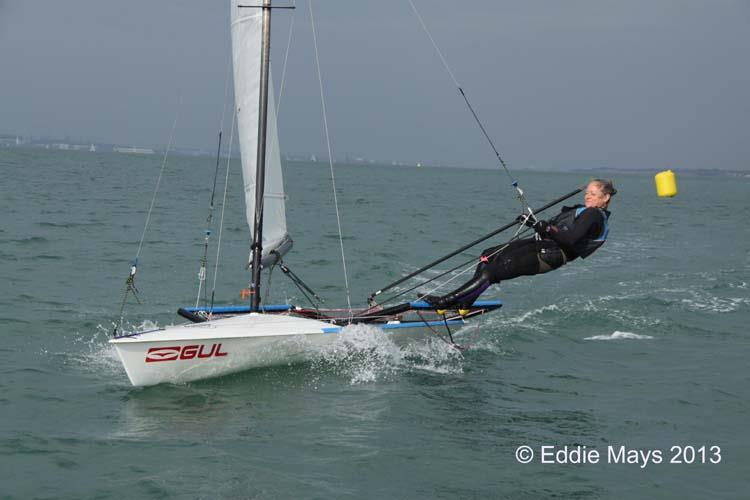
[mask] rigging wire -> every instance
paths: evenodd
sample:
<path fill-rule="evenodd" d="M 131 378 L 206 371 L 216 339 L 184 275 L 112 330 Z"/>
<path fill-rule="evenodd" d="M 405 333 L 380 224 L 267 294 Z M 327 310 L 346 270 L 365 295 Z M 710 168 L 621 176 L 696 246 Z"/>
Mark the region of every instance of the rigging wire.
<path fill-rule="evenodd" d="M 290 22 L 289 33 L 282 69 L 278 101 L 276 104 L 276 109 L 277 123 L 278 121 L 278 117 L 280 110 L 285 84 L 286 75 L 288 59 L 292 42 L 292 38 L 294 30 L 294 25 L 296 10 L 296 0 L 292 2 L 292 13 Z"/>
<path fill-rule="evenodd" d="M 231 60 L 228 60 L 226 66 L 224 92 L 225 90 L 218 136 L 218 142 L 215 169 L 213 179 L 213 183 L 205 232 L 203 254 L 200 263 L 200 267 L 198 276 L 199 283 L 196 301 L 196 307 L 199 306 L 201 294 L 206 277 L 206 273 L 209 242 L 211 234 L 211 227 L 213 218 L 215 195 L 219 170 L 223 131 L 229 94 L 229 82 L 231 66 Z M 204 304 L 207 304 L 207 299 L 204 288 Z"/>
<path fill-rule="evenodd" d="M 279 91 L 279 95 L 275 104 L 275 114 L 276 126 L 278 130 L 279 113 L 281 106 L 285 84 L 287 66 L 294 28 L 294 18 L 296 11 L 296 2 L 293 2 L 292 12 L 289 30 L 289 35 L 287 39 L 287 44 L 284 57 Z M 278 137 L 278 133 L 274 134 L 271 134 L 272 138 L 272 142 L 268 150 L 272 151 L 275 146 L 277 146 Z"/>
<path fill-rule="evenodd" d="M 206 279 L 206 273 L 208 253 L 209 242 L 211 234 L 211 226 L 213 215 L 215 193 L 219 169 L 222 138 L 222 131 L 220 128 L 218 136 L 218 143 L 212 192 L 209 207 L 209 211 L 204 232 L 204 238 L 203 253 L 200 262 L 198 277 L 199 282 L 196 300 L 196 307 L 199 306 L 203 285 Z M 205 291 L 204 292 L 204 303 L 206 302 Z"/>
<path fill-rule="evenodd" d="M 476 256 L 453 267 L 429 279 L 411 287 L 385 299 L 381 300 L 380 304 L 385 304 L 390 302 L 397 298 L 415 290 L 456 271 L 462 268 L 465 268 L 452 276 L 447 280 L 428 290 L 420 292 L 416 300 L 419 301 L 441 289 L 473 269 L 476 262 Z M 504 250 L 512 243 L 528 232 L 528 228 L 521 224 L 511 238 L 497 247 L 491 253 L 482 256 L 491 259 Z M 525 217 L 527 220 L 530 216 Z"/>
<path fill-rule="evenodd" d="M 416 300 L 420 300 L 447 285 L 458 277 L 463 275 L 475 265 L 477 258 L 472 256 L 472 258 L 436 275 L 409 288 L 401 291 L 387 298 L 380 300 L 380 304 L 386 304 L 396 299 L 443 277 L 465 267 L 465 269 L 445 282 L 426 292 L 421 292 Z M 513 241 L 523 236 L 528 232 L 528 228 L 520 233 L 518 232 L 509 240 L 499 246 L 497 251 L 494 251 L 486 257 L 492 257 L 504 249 L 509 244 Z"/>
<path fill-rule="evenodd" d="M 267 302 L 270 293 L 271 285 L 271 274 L 274 268 L 278 265 L 282 271 L 292 282 L 299 290 L 312 306 L 319 314 L 319 304 L 314 301 L 308 294 L 308 292 L 316 299 L 321 302 L 325 302 L 284 264 L 281 255 L 274 250 L 270 253 L 277 253 L 278 259 L 271 267 L 266 289 L 265 302 Z M 293 13 L 291 17 L 284 59 L 282 67 L 282 73 L 278 100 L 276 104 L 276 118 L 278 123 L 279 116 L 283 94 L 285 88 L 286 74 L 289 56 L 294 30 L 294 25 L 296 10 L 296 0 L 292 2 Z M 275 138 L 278 139 L 278 133 Z"/>
<path fill-rule="evenodd" d="M 230 136 L 229 149 L 230 153 L 227 157 L 224 189 L 223 192 L 222 207 L 219 225 L 219 232 L 217 244 L 216 258 L 213 276 L 213 283 L 209 311 L 209 318 L 213 309 L 214 303 L 219 263 L 220 255 L 226 205 L 228 186 L 229 169 L 231 161 L 231 154 L 235 132 L 235 125 L 237 120 L 236 111 L 232 116 L 232 123 Z"/>
<path fill-rule="evenodd" d="M 523 191 L 520 187 L 517 181 L 510 172 L 505 161 L 504 161 L 494 143 L 490 137 L 470 102 L 468 97 L 449 66 L 445 57 L 434 39 L 427 26 L 412 0 L 408 0 L 411 7 L 421 26 L 425 32 L 437 53 L 444 67 L 463 98 L 468 108 L 477 124 L 490 145 L 496 157 L 500 163 L 511 182 L 512 187 L 516 190 L 517 196 L 521 203 L 524 212 L 529 211 L 530 215 L 533 215 Z"/>
<path fill-rule="evenodd" d="M 141 235 L 137 251 L 134 259 L 131 263 L 130 270 L 126 281 L 119 312 L 119 320 L 115 325 L 113 331 L 113 336 L 117 334 L 118 330 L 121 331 L 124 319 L 124 310 L 126 305 L 128 294 L 131 292 L 136 299 L 140 304 L 137 293 L 139 293 L 135 285 L 135 277 L 137 272 L 138 262 L 145 238 L 146 233 L 149 226 L 153 210 L 167 162 L 168 156 L 171 150 L 174 138 L 176 127 L 179 120 L 180 112 L 182 105 L 182 94 L 179 97 L 177 111 L 171 129 L 168 144 L 163 157 L 159 173 L 147 214 L 146 220 Z"/>
<path fill-rule="evenodd" d="M 345 285 L 348 308 L 351 317 L 352 311 L 349 282 L 344 248 L 340 214 L 337 196 L 334 170 L 328 125 L 327 120 L 323 83 L 320 64 L 318 46 L 312 4 L 312 0 L 308 1 L 315 53 L 317 73 L 319 82 L 321 101 L 323 118 L 329 161 L 335 210 L 337 219 L 338 231 Z"/>
<path fill-rule="evenodd" d="M 417 300 L 422 300 L 423 298 L 444 287 L 472 269 L 471 263 L 472 264 L 476 262 L 476 258 L 472 258 L 472 259 L 455 267 L 452 269 L 413 288 L 421 286 L 460 268 L 465 266 L 467 268 L 456 274 L 446 281 L 441 283 L 437 286 L 425 293 L 421 293 Z M 520 235 L 527 228 L 523 225 L 520 225 L 515 234 L 505 243 L 497 247 L 497 248 L 487 255 L 482 256 L 490 259 L 504 250 L 514 241 L 518 239 Z M 393 297 L 395 298 L 407 292 L 403 292 Z"/>
<path fill-rule="evenodd" d="M 162 163 L 155 187 L 147 214 L 146 221 L 141 236 L 137 252 L 135 258 L 136 266 L 141 251 L 142 249 L 145 237 L 149 225 L 156 199 L 158 193 L 170 150 L 172 146 L 176 127 L 179 120 L 179 116 L 182 103 L 182 95 L 179 96 L 178 108 L 171 130 L 168 145 L 163 157 Z"/>

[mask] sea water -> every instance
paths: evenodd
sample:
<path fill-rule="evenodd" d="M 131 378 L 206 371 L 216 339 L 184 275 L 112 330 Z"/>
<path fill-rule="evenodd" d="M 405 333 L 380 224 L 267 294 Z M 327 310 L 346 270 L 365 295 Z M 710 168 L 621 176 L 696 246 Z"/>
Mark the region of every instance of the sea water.
<path fill-rule="evenodd" d="M 386 335 L 366 326 L 349 327 L 334 346 L 311 354 L 308 363 L 251 371 L 199 383 L 132 388 L 108 339 L 118 315 L 131 262 L 138 255 L 138 304 L 130 297 L 125 309 L 126 329 L 177 324 L 176 307 L 194 305 L 214 168 L 211 158 L 169 157 L 146 233 L 142 233 L 162 161 L 161 156 L 0 149 L 3 194 L 0 201 L 0 498 L 426 498 L 739 498 L 747 495 L 750 438 L 747 431 L 749 404 L 750 237 L 747 177 L 699 176 L 677 170 L 680 193 L 675 199 L 657 199 L 651 173 L 556 172 L 514 171 L 532 205 L 538 206 L 585 183 L 593 174 L 613 177 L 620 193 L 613 199 L 610 238 L 594 255 L 542 276 L 520 278 L 491 288 L 484 297 L 502 299 L 505 307 L 457 333 L 457 340 L 471 347 L 462 353 L 438 339 L 399 348 Z M 351 302 L 361 306 L 372 291 L 515 218 L 521 209 L 507 178 L 500 170 L 336 165 L 336 177 Z M 288 228 L 296 244 L 285 263 L 332 306 L 346 306 L 347 294 L 327 163 L 289 163 L 286 169 Z M 248 233 L 237 163 L 232 161 L 225 205 L 222 163 L 213 218 L 207 286 L 220 304 L 238 303 L 247 281 Z M 295 286 L 277 269 L 263 284 L 267 302 L 307 304 Z M 457 285 L 468 276 L 452 273 L 441 279 Z M 451 261 L 428 273 L 432 277 L 458 261 Z M 529 464 L 520 449 L 524 445 L 534 453 Z M 499 236 L 476 250 L 502 242 Z"/>

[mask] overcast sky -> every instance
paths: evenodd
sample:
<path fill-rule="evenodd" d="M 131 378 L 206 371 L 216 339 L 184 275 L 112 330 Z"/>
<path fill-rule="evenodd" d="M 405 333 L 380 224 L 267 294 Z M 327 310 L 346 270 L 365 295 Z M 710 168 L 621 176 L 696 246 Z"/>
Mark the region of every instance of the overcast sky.
<path fill-rule="evenodd" d="M 447 60 L 506 161 L 514 168 L 616 167 L 621 168 L 711 168 L 750 169 L 750 0 L 557 0 L 414 0 Z M 229 55 L 229 2 L 222 0 L 37 0 L 0 0 L 0 133 L 58 137 L 133 145 L 166 146 L 174 117 L 179 113 L 175 140 L 178 146 L 214 149 L 222 112 Z M 496 161 L 406 0 L 314 0 L 314 6 L 334 156 L 477 166 L 493 166 Z M 279 121 L 282 152 L 289 154 L 314 153 L 322 156 L 325 148 L 307 0 L 297 0 L 298 9 L 273 11 L 273 65 L 277 95 L 289 27 L 295 25 Z"/>

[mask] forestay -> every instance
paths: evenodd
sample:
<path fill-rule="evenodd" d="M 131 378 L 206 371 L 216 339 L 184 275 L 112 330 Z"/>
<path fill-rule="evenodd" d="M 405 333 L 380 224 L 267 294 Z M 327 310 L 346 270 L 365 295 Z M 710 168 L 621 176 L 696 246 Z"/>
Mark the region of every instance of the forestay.
<path fill-rule="evenodd" d="M 245 195 L 247 221 L 252 232 L 255 218 L 255 194 L 258 135 L 262 21 L 262 9 L 246 8 L 239 8 L 236 0 L 230 0 L 235 99 Z M 262 240 L 263 254 L 262 261 L 265 266 L 274 260 L 270 253 L 275 251 L 282 255 L 290 249 L 292 243 L 287 231 L 285 211 L 285 195 L 283 185 L 273 88 L 271 83 L 269 88 L 266 160 Z"/>

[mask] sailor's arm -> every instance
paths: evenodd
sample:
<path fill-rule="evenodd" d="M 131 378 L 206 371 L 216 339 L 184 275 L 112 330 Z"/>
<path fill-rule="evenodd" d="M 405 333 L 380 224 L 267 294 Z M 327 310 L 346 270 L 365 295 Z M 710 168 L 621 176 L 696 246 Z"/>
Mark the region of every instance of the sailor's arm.
<path fill-rule="evenodd" d="M 534 227 L 535 231 L 544 237 L 549 238 L 556 242 L 561 246 L 567 248 L 571 248 L 577 243 L 583 239 L 593 237 L 590 235 L 598 235 L 601 231 L 603 222 L 603 218 L 599 210 L 589 208 L 585 210 L 575 219 L 575 223 L 566 231 L 561 231 L 555 226 L 544 221 L 540 221 Z"/>

